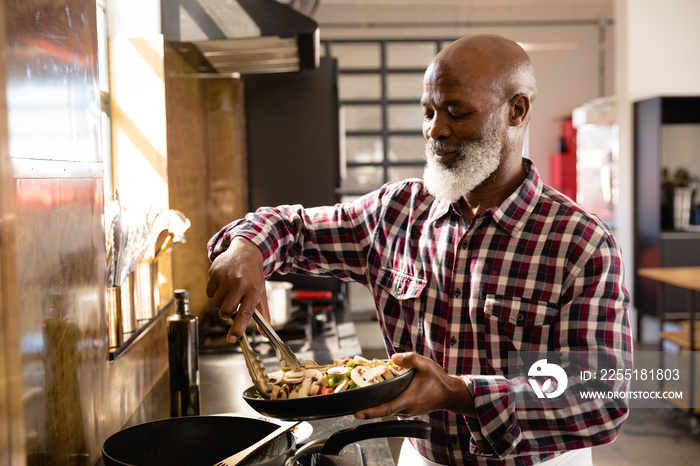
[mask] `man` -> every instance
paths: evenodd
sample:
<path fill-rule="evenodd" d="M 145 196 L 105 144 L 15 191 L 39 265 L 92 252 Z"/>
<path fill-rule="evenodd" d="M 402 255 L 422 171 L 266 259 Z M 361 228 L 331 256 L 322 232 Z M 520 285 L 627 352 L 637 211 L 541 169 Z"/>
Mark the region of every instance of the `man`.
<path fill-rule="evenodd" d="M 242 334 L 256 306 L 265 310 L 264 279 L 274 271 L 336 277 L 365 284 L 375 298 L 386 347 L 394 362 L 417 371 L 407 390 L 388 403 L 355 413 L 361 419 L 393 415 L 420 416 L 433 425 L 429 441 L 413 441 L 413 457 L 425 464 L 529 465 L 533 463 L 591 465 L 590 446 L 612 442 L 628 412 L 624 401 L 608 409 L 594 402 L 547 409 L 531 409 L 514 401 L 514 394 L 524 386 L 507 378 L 508 352 L 594 352 L 629 359 L 631 344 L 621 254 L 609 229 L 567 198 L 542 184 L 534 164 L 522 156 L 525 135 L 537 87 L 530 59 L 517 43 L 496 35 L 476 35 L 457 40 L 439 53 L 425 73 L 422 100 L 427 161 L 424 179 L 388 184 L 358 200 L 337 206 L 305 209 L 301 205 L 265 208 L 227 226 L 209 241 L 211 264 L 207 292 L 223 317 L 231 317 L 240 305 L 228 336 L 232 342 Z"/>

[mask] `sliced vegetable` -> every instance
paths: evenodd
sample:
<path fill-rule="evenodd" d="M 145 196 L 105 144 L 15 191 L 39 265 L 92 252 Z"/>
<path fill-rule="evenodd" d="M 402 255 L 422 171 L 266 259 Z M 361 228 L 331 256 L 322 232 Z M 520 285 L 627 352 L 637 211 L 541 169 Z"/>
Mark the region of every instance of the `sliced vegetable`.
<path fill-rule="evenodd" d="M 305 378 L 301 384 L 297 393 L 297 398 L 305 397 L 309 396 L 309 394 L 311 386 L 313 379 L 308 377 L 306 378 Z"/>
<path fill-rule="evenodd" d="M 362 387 L 369 385 L 360 372 L 362 370 L 358 367 L 355 367 L 351 372 L 350 376 L 352 381 L 357 385 L 357 386 Z"/>
<path fill-rule="evenodd" d="M 348 367 L 339 366 L 335 366 L 330 368 L 326 371 L 328 375 L 338 376 L 338 375 L 342 376 L 347 375 L 349 371 Z"/>
<path fill-rule="evenodd" d="M 368 366 L 372 366 L 373 362 L 361 356 L 358 355 L 353 358 L 353 362 L 357 365 Z"/>
<path fill-rule="evenodd" d="M 342 382 L 339 383 L 335 389 L 334 387 L 334 392 L 337 393 L 341 392 L 345 390 L 349 387 L 349 383 L 350 383 L 349 379 L 343 379 Z"/>
<path fill-rule="evenodd" d="M 302 360 L 302 368 L 295 370 L 285 368 L 269 376 L 272 387 L 271 399 L 290 399 L 336 393 L 381 382 L 401 374 L 406 371 L 390 361 L 385 361 L 377 359 L 371 360 L 358 355 L 353 358 L 348 357 L 337 359 L 330 365 L 318 365 L 315 361 L 308 359 Z"/>
<path fill-rule="evenodd" d="M 370 383 L 378 379 L 378 381 L 383 380 L 382 376 L 388 369 L 384 366 L 378 366 L 366 371 L 362 375 L 365 381 Z"/>

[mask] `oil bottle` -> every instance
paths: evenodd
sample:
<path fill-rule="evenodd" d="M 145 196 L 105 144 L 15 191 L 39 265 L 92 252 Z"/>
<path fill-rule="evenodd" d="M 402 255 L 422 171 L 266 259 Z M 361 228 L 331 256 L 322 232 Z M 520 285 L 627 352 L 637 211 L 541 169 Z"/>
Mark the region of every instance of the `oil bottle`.
<path fill-rule="evenodd" d="M 199 415 L 200 408 L 199 391 L 199 352 L 198 317 L 190 314 L 189 305 L 189 290 L 174 290 L 176 313 L 168 318 L 167 325 L 169 352 L 170 408 L 170 417 L 177 417 Z"/>

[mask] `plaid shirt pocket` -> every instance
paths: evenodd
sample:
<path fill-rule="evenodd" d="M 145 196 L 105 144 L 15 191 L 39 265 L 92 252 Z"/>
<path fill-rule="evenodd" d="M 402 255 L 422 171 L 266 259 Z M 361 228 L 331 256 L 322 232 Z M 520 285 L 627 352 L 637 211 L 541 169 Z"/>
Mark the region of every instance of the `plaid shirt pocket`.
<path fill-rule="evenodd" d="M 427 284 L 426 280 L 382 266 L 379 272 L 378 285 L 386 291 L 397 300 L 417 299 Z"/>
<path fill-rule="evenodd" d="M 549 349 L 550 341 L 550 330 L 558 314 L 557 308 L 550 303 L 543 301 L 528 300 L 510 296 L 487 295 L 484 303 L 485 323 L 485 340 L 487 356 L 493 368 L 502 373 L 507 367 L 509 351 L 545 352 Z"/>
<path fill-rule="evenodd" d="M 395 352 L 414 351 L 422 354 L 425 347 L 424 342 L 425 337 L 423 292 L 427 284 L 427 280 L 383 266 L 382 265 L 377 278 L 377 284 L 380 290 L 379 297 L 380 307 L 388 336 L 392 346 Z"/>

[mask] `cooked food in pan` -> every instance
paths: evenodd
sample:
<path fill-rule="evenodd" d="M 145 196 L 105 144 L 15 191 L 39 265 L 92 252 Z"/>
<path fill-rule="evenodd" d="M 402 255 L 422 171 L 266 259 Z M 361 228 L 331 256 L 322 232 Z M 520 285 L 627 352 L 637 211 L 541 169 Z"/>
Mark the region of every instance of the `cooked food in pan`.
<path fill-rule="evenodd" d="M 319 365 L 313 361 L 308 359 L 301 361 L 303 368 L 296 370 L 283 370 L 269 375 L 272 390 L 270 399 L 274 400 L 283 399 L 292 399 L 325 394 L 335 393 L 367 386 L 391 379 L 408 371 L 392 362 L 378 359 L 370 360 L 358 355 L 353 358 L 348 357 L 335 359 L 333 364 Z"/>

